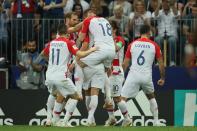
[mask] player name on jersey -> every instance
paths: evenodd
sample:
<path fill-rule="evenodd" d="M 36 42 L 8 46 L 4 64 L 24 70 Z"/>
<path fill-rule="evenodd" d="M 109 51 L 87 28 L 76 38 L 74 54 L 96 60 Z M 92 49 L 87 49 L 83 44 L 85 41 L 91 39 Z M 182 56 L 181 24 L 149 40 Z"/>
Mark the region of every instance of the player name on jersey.
<path fill-rule="evenodd" d="M 50 46 L 55 47 L 64 47 L 64 44 L 66 43 L 60 42 L 56 42 L 58 43 L 52 42 L 54 43 Z"/>
<path fill-rule="evenodd" d="M 150 45 L 146 44 L 142 43 L 144 44 L 135 44 L 135 47 L 142 48 L 150 48 Z"/>

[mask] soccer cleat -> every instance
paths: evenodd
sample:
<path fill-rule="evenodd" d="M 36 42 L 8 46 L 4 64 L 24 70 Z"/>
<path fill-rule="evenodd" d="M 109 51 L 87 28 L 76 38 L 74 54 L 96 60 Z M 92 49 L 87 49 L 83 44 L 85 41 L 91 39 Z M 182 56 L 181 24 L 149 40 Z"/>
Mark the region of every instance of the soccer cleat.
<path fill-rule="evenodd" d="M 83 126 L 91 127 L 95 127 L 96 125 L 96 123 L 94 122 L 90 122 L 92 123 L 86 122 L 88 123 Z"/>
<path fill-rule="evenodd" d="M 122 123 L 122 126 L 125 127 L 131 126 L 132 122 L 133 121 L 129 118 L 125 118 Z"/>
<path fill-rule="evenodd" d="M 153 126 L 159 126 L 157 127 L 161 126 L 165 126 L 159 122 L 154 122 Z"/>
<path fill-rule="evenodd" d="M 68 122 L 60 121 L 59 121 L 56 123 L 55 122 L 55 126 L 60 127 L 75 127 L 73 126 Z"/>
<path fill-rule="evenodd" d="M 106 127 L 110 126 L 114 126 L 115 125 L 117 121 L 116 118 L 109 118 L 105 123 L 104 127 L 105 126 Z"/>
<path fill-rule="evenodd" d="M 52 126 L 52 121 L 51 120 L 47 120 L 45 124 L 46 127 Z"/>

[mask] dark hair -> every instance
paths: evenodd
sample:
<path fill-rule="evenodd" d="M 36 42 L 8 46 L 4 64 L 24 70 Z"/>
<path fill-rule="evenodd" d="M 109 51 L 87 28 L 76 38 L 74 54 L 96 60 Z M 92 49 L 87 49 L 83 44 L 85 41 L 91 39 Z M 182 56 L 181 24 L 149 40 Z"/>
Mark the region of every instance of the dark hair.
<path fill-rule="evenodd" d="M 81 4 L 80 4 L 77 3 L 73 5 L 72 11 L 74 11 L 76 6 L 82 7 L 81 8 L 82 12 L 83 12 L 83 8 Z"/>
<path fill-rule="evenodd" d="M 110 21 L 109 21 L 113 29 L 116 29 L 116 35 L 119 36 L 120 34 L 119 26 L 118 25 L 116 21 L 112 20 Z"/>
<path fill-rule="evenodd" d="M 81 12 L 79 17 L 82 18 L 83 16 L 83 8 L 81 4 L 76 3 L 76 4 L 73 5 L 72 11 L 75 11 L 76 6 L 79 6 L 81 8 Z"/>
<path fill-rule="evenodd" d="M 150 32 L 150 26 L 148 25 L 142 25 L 140 29 L 140 33 L 141 35 L 144 34 L 148 34 L 146 33 Z"/>
<path fill-rule="evenodd" d="M 57 31 L 59 35 L 66 34 L 67 30 L 67 26 L 63 23 L 60 23 L 58 26 Z"/>

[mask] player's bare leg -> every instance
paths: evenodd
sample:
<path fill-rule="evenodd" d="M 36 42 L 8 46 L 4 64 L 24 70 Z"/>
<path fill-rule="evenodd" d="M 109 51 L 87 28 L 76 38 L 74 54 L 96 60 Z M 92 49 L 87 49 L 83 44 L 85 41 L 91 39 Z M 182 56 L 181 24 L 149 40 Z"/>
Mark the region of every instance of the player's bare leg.
<path fill-rule="evenodd" d="M 146 95 L 149 100 L 150 106 L 150 110 L 153 116 L 154 120 L 154 124 L 152 125 L 157 126 L 159 126 L 158 117 L 158 107 L 155 97 L 154 93 L 150 93 L 152 94 L 146 94 Z"/>

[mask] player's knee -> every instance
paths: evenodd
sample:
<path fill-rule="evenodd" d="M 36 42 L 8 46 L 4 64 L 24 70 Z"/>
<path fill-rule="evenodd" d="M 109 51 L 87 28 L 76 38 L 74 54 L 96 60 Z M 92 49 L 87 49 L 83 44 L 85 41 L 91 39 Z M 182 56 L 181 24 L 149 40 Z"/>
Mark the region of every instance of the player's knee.
<path fill-rule="evenodd" d="M 125 97 L 121 97 L 121 100 L 126 101 L 127 101 L 127 98 Z"/>
<path fill-rule="evenodd" d="M 83 99 L 82 96 L 77 93 L 76 93 L 72 95 L 71 94 L 70 98 L 76 100 L 81 101 Z"/>
<path fill-rule="evenodd" d="M 99 93 L 99 88 L 93 87 L 91 87 L 91 95 L 98 95 Z"/>
<path fill-rule="evenodd" d="M 85 96 L 90 96 L 91 95 L 90 91 L 90 87 L 88 90 L 85 90 Z"/>
<path fill-rule="evenodd" d="M 58 94 L 56 100 L 58 103 L 64 103 L 62 102 L 66 99 L 60 94 Z"/>
<path fill-rule="evenodd" d="M 120 96 L 116 97 L 113 98 L 113 99 L 115 103 L 118 103 L 122 100 Z"/>
<path fill-rule="evenodd" d="M 57 97 L 57 93 L 50 93 L 50 95 L 56 98 Z"/>

